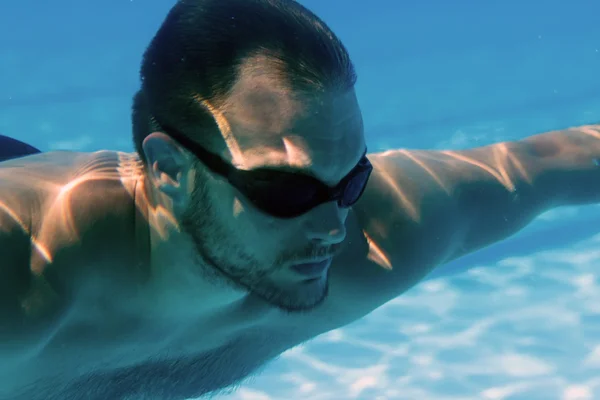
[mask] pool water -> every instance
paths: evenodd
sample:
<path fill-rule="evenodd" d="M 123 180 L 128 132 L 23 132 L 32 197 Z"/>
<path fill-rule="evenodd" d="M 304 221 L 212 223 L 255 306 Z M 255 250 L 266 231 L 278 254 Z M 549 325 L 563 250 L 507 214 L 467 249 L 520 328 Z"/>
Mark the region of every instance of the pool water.
<path fill-rule="evenodd" d="M 435 270 L 424 282 L 355 324 L 326 334 L 288 352 L 233 394 L 216 397 L 221 400 L 348 399 L 382 400 L 519 399 L 600 399 L 600 212 L 597 206 L 556 209 L 540 217 L 529 228 L 504 242 Z M 381 0 L 362 2 L 303 0 L 336 30 L 351 52 L 359 74 L 357 89 L 363 110 L 368 144 L 375 151 L 391 148 L 464 148 L 520 138 L 544 131 L 600 121 L 600 23 L 600 2 L 589 0 L 558 1 L 450 2 L 431 0 L 404 2 Z M 100 2 L 61 0 L 45 3 L 23 0 L 0 4 L 0 131 L 45 150 L 62 149 L 89 151 L 100 149 L 132 150 L 129 118 L 131 98 L 139 84 L 137 74 L 142 51 L 174 2 L 170 1 L 110 0 Z"/>

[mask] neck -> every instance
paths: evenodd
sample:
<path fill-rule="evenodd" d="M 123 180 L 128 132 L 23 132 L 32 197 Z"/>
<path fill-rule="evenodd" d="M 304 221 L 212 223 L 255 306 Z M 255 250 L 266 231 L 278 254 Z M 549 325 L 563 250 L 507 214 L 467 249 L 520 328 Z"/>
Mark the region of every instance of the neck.
<path fill-rule="evenodd" d="M 217 274 L 216 269 L 207 263 L 197 251 L 192 239 L 181 227 L 177 213 L 172 207 L 168 198 L 157 191 L 147 175 L 139 180 L 137 192 L 139 198 L 138 207 L 144 211 L 144 227 L 139 241 L 144 243 L 144 251 L 148 256 L 150 273 L 148 282 L 149 292 L 148 296 L 153 299 L 153 311 L 160 315 L 167 315 L 171 317 L 199 318 L 221 313 L 228 309 L 235 309 L 241 306 L 246 307 L 253 302 L 249 300 L 252 296 L 246 291 L 238 289 L 226 283 L 227 278 L 204 273 L 206 271 L 213 271 Z"/>

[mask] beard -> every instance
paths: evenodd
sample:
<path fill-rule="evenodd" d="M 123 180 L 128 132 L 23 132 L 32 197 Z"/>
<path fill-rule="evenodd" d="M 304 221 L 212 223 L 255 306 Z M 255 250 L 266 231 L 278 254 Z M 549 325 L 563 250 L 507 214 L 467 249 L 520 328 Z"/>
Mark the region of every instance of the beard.
<path fill-rule="evenodd" d="M 262 262 L 254 255 L 244 249 L 244 245 L 236 240 L 233 227 L 228 227 L 220 221 L 212 199 L 199 167 L 194 188 L 191 198 L 190 207 L 184 212 L 181 222 L 182 229 L 192 240 L 196 251 L 198 271 L 202 278 L 216 285 L 224 285 L 248 292 L 287 313 L 310 311 L 323 303 L 327 297 L 329 289 L 328 281 L 329 273 L 321 280 L 308 283 L 299 282 L 292 286 L 282 286 L 271 280 L 272 275 L 294 260 L 332 253 L 337 250 L 337 246 L 326 248 L 309 245 L 303 249 L 281 254 L 271 263 Z"/>

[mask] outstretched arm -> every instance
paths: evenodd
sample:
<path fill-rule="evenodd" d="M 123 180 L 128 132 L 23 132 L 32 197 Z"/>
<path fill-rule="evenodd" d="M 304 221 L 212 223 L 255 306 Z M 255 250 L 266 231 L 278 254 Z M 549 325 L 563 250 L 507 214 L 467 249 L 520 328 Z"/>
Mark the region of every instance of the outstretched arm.
<path fill-rule="evenodd" d="M 364 238 L 363 254 L 356 254 L 358 246 L 353 246 L 353 254 L 347 258 L 366 260 L 345 271 L 363 283 L 367 281 L 378 288 L 379 303 L 387 301 L 412 285 L 437 266 L 503 239 L 517 232 L 542 212 L 557 206 L 600 202 L 600 168 L 596 160 L 600 158 L 600 124 L 549 132 L 529 137 L 519 141 L 499 143 L 483 147 L 459 151 L 420 151 L 394 150 L 369 156 L 375 167 L 370 183 L 363 197 L 353 209 L 349 223 L 349 232 L 355 243 Z M 352 287 L 354 278 L 347 278 L 347 283 Z"/>

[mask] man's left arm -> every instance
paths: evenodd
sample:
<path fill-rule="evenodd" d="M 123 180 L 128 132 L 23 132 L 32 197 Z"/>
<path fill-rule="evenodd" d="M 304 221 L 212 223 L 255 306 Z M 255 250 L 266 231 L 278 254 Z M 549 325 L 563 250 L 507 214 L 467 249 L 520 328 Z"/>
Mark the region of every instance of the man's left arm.
<path fill-rule="evenodd" d="M 517 141 L 500 143 L 461 151 L 419 151 L 397 150 L 369 155 L 374 167 L 372 178 L 362 199 L 354 206 L 348 221 L 349 240 L 355 242 L 346 255 L 345 271 L 340 270 L 344 286 L 355 292 L 364 287 L 377 291 L 373 306 L 382 304 L 416 283 L 435 267 L 506 238 L 517 232 L 543 212 L 558 206 L 594 203 L 600 201 L 600 168 L 595 160 L 600 159 L 600 124 L 544 133 Z"/>

